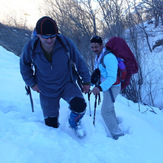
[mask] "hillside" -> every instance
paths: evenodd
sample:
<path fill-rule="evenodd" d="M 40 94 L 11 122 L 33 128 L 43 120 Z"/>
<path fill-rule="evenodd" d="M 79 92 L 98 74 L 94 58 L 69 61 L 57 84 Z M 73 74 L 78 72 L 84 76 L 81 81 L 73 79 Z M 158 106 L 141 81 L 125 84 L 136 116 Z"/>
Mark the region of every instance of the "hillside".
<path fill-rule="evenodd" d="M 4 47 L 6 49 L 10 51 L 19 56 L 21 53 L 22 49 L 26 42 L 30 39 L 31 35 L 31 31 L 20 28 L 12 27 L 10 27 L 6 25 L 4 25 L 0 23 L 0 45 Z"/>
<path fill-rule="evenodd" d="M 42 5 L 43 7 L 45 1 L 43 0 L 22 0 L 24 1 L 16 0 L 0 0 L 0 45 L 4 47 L 8 50 L 13 52 L 17 55 L 20 55 L 22 49 L 25 43 L 29 40 L 31 35 L 31 29 L 32 31 L 34 27 L 36 22 L 44 13 L 42 9 Z M 26 29 L 22 29 L 25 27 Z M 30 30 L 25 30 L 28 29 L 29 29 Z"/>

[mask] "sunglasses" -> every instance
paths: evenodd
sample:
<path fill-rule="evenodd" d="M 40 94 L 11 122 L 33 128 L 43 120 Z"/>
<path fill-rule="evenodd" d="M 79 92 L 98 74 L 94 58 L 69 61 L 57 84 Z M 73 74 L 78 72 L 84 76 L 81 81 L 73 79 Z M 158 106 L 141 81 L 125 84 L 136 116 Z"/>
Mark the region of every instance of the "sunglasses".
<path fill-rule="evenodd" d="M 55 37 L 56 37 L 57 34 L 53 34 L 55 35 L 41 35 L 41 37 L 45 39 L 50 39 L 48 38 L 53 39 Z"/>

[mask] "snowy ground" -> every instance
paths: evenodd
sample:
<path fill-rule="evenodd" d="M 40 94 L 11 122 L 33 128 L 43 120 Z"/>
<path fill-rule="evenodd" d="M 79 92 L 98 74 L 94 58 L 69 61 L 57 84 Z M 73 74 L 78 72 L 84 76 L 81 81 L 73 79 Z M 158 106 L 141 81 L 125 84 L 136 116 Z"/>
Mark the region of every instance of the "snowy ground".
<path fill-rule="evenodd" d="M 77 163 L 126 163 L 162 163 L 163 161 L 162 153 L 163 149 L 163 113 L 158 108 L 154 108 L 154 111 L 158 114 L 154 114 L 149 107 L 137 104 L 130 101 L 119 95 L 115 104 L 117 114 L 119 121 L 121 121 L 120 126 L 127 134 L 116 141 L 106 136 L 106 133 L 100 113 L 100 106 L 98 106 L 96 116 L 96 125 L 92 126 L 93 118 L 89 116 L 89 107 L 82 122 L 87 132 L 87 136 L 83 139 L 78 139 L 72 134 L 67 121 L 69 113 L 68 106 L 64 101 L 61 101 L 60 117 L 60 128 L 56 129 L 51 128 L 44 125 L 43 117 L 39 102 L 39 97 L 37 93 L 32 92 L 34 101 L 35 111 L 34 113 L 31 112 L 31 108 L 28 96 L 25 95 L 24 84 L 19 72 L 19 58 L 12 53 L 7 51 L 1 47 L 0 48 L 0 94 L 0 162 L 7 163 Z M 92 94 L 91 99 L 91 105 L 92 113 L 93 115 L 94 98 Z M 87 96 L 84 97 L 87 101 Z"/>

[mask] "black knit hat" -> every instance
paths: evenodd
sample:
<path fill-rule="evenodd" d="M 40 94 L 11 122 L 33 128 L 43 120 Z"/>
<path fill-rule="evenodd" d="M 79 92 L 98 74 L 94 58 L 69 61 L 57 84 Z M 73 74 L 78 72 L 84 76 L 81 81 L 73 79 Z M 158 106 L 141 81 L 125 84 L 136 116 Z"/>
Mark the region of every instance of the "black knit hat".
<path fill-rule="evenodd" d="M 96 36 L 93 36 L 90 40 L 91 43 L 96 43 L 103 44 L 102 38 L 100 36 L 94 35 Z"/>
<path fill-rule="evenodd" d="M 41 18 L 37 21 L 36 26 L 36 33 L 39 34 L 43 35 L 50 34 L 54 34 L 58 33 L 58 28 L 56 22 L 51 18 L 47 16 L 45 16 Z"/>

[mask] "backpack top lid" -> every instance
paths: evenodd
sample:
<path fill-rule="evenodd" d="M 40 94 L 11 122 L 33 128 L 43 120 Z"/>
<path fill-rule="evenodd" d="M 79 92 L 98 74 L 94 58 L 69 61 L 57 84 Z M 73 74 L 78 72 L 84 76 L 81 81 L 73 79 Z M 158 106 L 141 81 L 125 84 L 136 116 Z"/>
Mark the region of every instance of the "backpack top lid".
<path fill-rule="evenodd" d="M 121 83 L 121 89 L 127 88 L 125 87 L 130 84 L 130 79 L 132 74 L 134 74 L 138 72 L 138 65 L 136 60 L 132 52 L 125 41 L 126 40 L 124 40 L 120 37 L 112 37 L 105 45 L 106 49 L 109 49 L 116 57 L 121 58 L 124 60 L 124 63 L 126 67 L 127 73 L 125 81 Z"/>
<path fill-rule="evenodd" d="M 138 65 L 136 60 L 132 52 L 129 47 L 125 41 L 125 40 L 120 37 L 112 37 L 105 45 L 105 47 L 111 51 L 116 57 L 124 59 L 124 64 L 125 62 L 126 68 L 128 73 L 134 74 L 138 72 Z"/>

